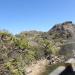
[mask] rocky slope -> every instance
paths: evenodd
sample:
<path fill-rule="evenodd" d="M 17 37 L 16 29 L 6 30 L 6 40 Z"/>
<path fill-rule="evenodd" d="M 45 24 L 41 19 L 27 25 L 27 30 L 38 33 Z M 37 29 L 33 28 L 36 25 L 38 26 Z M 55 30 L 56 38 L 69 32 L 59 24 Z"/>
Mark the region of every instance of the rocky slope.
<path fill-rule="evenodd" d="M 74 50 L 75 50 L 75 24 L 72 23 L 71 21 L 67 21 L 63 23 L 57 24 L 53 28 L 48 31 L 48 33 L 49 33 L 52 39 L 54 39 L 57 42 L 59 41 L 59 42 L 62 42 L 64 44 L 61 46 L 61 49 L 60 49 L 60 54 L 63 54 L 63 55 L 68 55 L 69 57 L 75 55 L 75 51 Z M 73 53 L 74 52 L 74 53 Z"/>
<path fill-rule="evenodd" d="M 52 28 L 47 32 L 30 31 L 28 32 L 22 32 L 19 34 L 13 35 L 10 33 L 6 31 L 0 31 L 0 67 L 1 65 L 0 70 L 0 75 L 25 75 L 26 65 L 28 65 L 35 61 L 40 61 L 38 60 L 44 59 L 51 60 L 51 64 L 56 62 L 57 63 L 61 61 L 57 60 L 60 59 L 55 57 L 55 56 L 57 56 L 57 57 L 62 55 L 66 57 L 74 56 L 73 55 L 73 54 L 75 51 L 73 52 L 75 45 L 74 43 L 75 39 L 75 25 L 70 21 L 68 21 L 66 22 L 54 25 L 55 26 Z M 51 57 L 53 55 L 54 57 Z M 37 63 L 36 64 L 37 66 Z"/>
<path fill-rule="evenodd" d="M 75 31 L 75 24 L 74 24 L 70 21 L 68 21 L 63 23 L 57 24 L 53 27 L 53 28 L 48 31 L 48 32 L 51 36 L 51 33 L 53 35 L 54 33 L 54 36 L 52 37 L 58 38 L 56 37 L 67 39 L 73 36 L 75 34 L 73 34 Z"/>

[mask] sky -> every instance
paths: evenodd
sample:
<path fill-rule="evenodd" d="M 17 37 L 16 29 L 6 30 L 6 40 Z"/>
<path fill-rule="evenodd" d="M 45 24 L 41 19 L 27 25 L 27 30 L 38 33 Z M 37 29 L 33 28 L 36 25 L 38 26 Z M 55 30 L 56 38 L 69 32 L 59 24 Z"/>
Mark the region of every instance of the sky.
<path fill-rule="evenodd" d="M 61 23 L 65 21 L 71 21 L 75 22 L 75 0 L 0 0 L 0 29 L 5 29 L 9 31 L 14 34 L 19 33 L 22 31 L 28 31 L 32 30 L 43 31 L 47 31 L 54 25 L 58 23 Z"/>

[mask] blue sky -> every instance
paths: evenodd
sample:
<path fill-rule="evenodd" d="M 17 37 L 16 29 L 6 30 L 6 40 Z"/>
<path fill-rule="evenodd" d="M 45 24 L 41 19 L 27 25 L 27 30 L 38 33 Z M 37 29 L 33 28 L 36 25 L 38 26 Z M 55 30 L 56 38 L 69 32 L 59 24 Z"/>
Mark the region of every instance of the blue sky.
<path fill-rule="evenodd" d="M 36 30 L 41 31 L 47 31 L 55 24 L 70 20 L 74 22 L 75 22 L 75 0 L 0 0 L 0 29 L 5 29 L 13 33 L 13 34 L 18 33 L 22 31 Z"/>

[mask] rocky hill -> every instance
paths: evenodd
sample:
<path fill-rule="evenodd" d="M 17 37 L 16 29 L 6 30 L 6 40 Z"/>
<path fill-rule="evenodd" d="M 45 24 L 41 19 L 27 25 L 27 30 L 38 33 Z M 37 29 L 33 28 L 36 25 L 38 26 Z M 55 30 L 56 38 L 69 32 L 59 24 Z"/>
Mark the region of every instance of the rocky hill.
<path fill-rule="evenodd" d="M 54 39 L 56 41 L 56 44 L 59 41 L 59 42 L 62 42 L 64 44 L 61 46 L 60 52 L 61 54 L 67 54 L 68 56 L 72 56 L 72 54 L 75 55 L 75 51 L 74 50 L 75 50 L 75 24 L 72 23 L 72 21 L 66 21 L 66 22 L 54 25 L 56 25 L 53 28 L 48 31 L 48 33 L 49 33 L 52 39 Z M 74 52 L 74 53 L 73 53 Z"/>
<path fill-rule="evenodd" d="M 56 59 L 57 63 L 61 61 L 62 60 L 58 61 L 57 59 L 59 59 L 54 56 L 61 57 L 63 55 L 64 57 L 73 56 L 73 54 L 75 51 L 73 52 L 75 45 L 74 43 L 75 39 L 75 25 L 70 21 L 68 21 L 66 22 L 54 25 L 55 26 L 48 31 L 49 32 L 42 32 L 34 31 L 22 32 L 19 34 L 14 35 L 6 31 L 0 31 L 0 75 L 25 75 L 25 69 L 26 71 L 25 67 L 28 65 L 32 64 L 32 62 L 36 62 L 35 63 L 39 60 L 44 59 L 51 60 L 51 63 L 55 63 L 54 59 L 55 61 Z"/>
<path fill-rule="evenodd" d="M 53 28 L 48 31 L 49 34 L 52 35 L 50 34 L 54 35 L 53 38 L 55 37 L 56 39 L 57 37 L 67 39 L 73 36 L 75 31 L 75 24 L 74 24 L 70 21 L 68 21 L 66 22 L 54 25 Z"/>

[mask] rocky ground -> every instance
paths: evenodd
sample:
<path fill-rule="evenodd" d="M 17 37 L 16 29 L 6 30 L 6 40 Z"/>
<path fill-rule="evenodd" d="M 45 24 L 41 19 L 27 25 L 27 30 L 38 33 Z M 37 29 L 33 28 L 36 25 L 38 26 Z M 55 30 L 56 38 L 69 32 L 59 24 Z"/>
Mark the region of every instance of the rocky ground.
<path fill-rule="evenodd" d="M 46 59 L 42 59 L 36 62 L 37 63 L 32 63 L 32 65 L 28 66 L 26 69 L 26 75 L 39 75 L 43 73 L 44 72 L 45 72 L 47 64 L 48 65 L 50 65 L 59 63 L 65 61 L 63 59 L 64 57 L 63 56 L 61 57 L 52 55 L 51 59 L 50 60 Z"/>
<path fill-rule="evenodd" d="M 37 61 L 37 63 L 33 64 L 30 66 L 26 68 L 26 71 L 27 75 L 39 75 L 43 72 L 45 71 L 46 67 L 47 64 L 48 66 L 48 61 L 45 59 L 41 59 L 43 60 Z"/>

